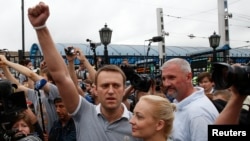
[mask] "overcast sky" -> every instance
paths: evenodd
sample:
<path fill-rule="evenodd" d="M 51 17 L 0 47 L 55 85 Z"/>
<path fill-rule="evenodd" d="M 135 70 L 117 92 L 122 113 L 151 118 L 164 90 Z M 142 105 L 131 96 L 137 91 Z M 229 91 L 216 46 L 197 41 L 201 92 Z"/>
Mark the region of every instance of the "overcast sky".
<path fill-rule="evenodd" d="M 165 32 L 169 32 L 169 36 L 165 36 L 165 46 L 182 46 L 209 47 L 208 37 L 215 31 L 218 32 L 218 21 L 217 0 L 44 0 L 45 3 L 49 5 L 51 14 L 47 22 L 55 43 L 86 43 L 87 38 L 100 43 L 99 30 L 107 23 L 108 27 L 113 30 L 111 44 L 129 44 L 144 45 L 146 40 L 158 35 L 157 34 L 156 8 L 162 8 L 164 16 L 164 24 Z M 22 21 L 21 0 L 0 0 L 0 16 L 1 20 L 0 33 L 1 49 L 7 48 L 11 51 L 16 51 L 22 48 Z M 250 0 L 228 0 L 228 10 L 234 17 L 229 21 L 230 43 L 231 48 L 246 46 L 250 45 L 250 14 Z M 32 44 L 37 42 L 36 34 L 29 22 L 27 16 L 27 9 L 37 4 L 40 0 L 24 0 L 25 50 L 29 51 Z M 190 39 L 187 35 L 193 34 L 196 38 Z"/>

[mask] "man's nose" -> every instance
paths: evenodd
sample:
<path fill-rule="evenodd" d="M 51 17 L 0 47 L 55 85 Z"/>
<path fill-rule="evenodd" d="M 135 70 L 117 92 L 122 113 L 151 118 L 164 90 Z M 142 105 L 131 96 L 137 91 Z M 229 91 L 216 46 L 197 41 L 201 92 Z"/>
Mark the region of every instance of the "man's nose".
<path fill-rule="evenodd" d="M 114 92 L 114 88 L 111 84 L 108 89 L 109 94 L 110 93 L 113 93 Z"/>

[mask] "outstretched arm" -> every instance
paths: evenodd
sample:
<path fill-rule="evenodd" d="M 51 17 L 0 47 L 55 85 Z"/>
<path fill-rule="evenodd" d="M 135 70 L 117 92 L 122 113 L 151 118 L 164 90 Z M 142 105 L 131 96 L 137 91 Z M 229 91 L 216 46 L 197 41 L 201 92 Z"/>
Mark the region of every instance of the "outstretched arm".
<path fill-rule="evenodd" d="M 33 81 L 35 82 L 40 80 L 44 78 L 43 77 L 34 72 L 28 68 L 24 66 L 17 63 L 14 63 L 10 61 L 8 61 L 4 55 L 0 55 L 1 62 L 5 65 L 6 65 L 14 69 L 22 74 L 23 74 L 29 78 Z M 47 92 L 49 92 L 49 85 L 47 84 L 42 88 Z"/>
<path fill-rule="evenodd" d="M 66 57 L 68 61 L 68 70 L 71 77 L 74 83 L 76 88 L 77 88 L 78 92 L 80 95 L 84 95 L 84 93 L 80 86 L 79 86 L 75 70 L 75 66 L 74 61 L 76 57 L 77 53 L 75 52 L 72 56 L 66 55 Z"/>
<path fill-rule="evenodd" d="M 69 113 L 73 113 L 76 109 L 78 105 L 80 99 L 76 88 L 73 81 L 72 80 L 67 69 L 67 67 L 63 59 L 60 54 L 56 48 L 52 38 L 48 29 L 46 26 L 44 26 L 49 16 L 49 8 L 45 3 L 41 2 L 39 4 L 34 7 L 28 9 L 28 14 L 29 20 L 32 25 L 36 30 L 37 37 L 41 47 L 47 67 L 53 78 L 58 88 L 60 94 Z"/>
<path fill-rule="evenodd" d="M 12 83 L 17 85 L 18 87 L 16 91 L 24 91 L 24 92 L 27 97 L 27 94 L 28 88 L 23 85 L 20 83 L 19 82 L 11 73 L 9 70 L 8 66 L 4 65 L 1 65 L 1 67 L 5 75 L 6 79 L 7 79 Z"/>
<path fill-rule="evenodd" d="M 89 79 L 93 81 L 94 82 L 95 81 L 95 77 L 96 71 L 93 67 L 89 62 L 84 53 L 78 48 L 76 49 L 77 53 L 77 57 L 80 62 L 84 64 L 84 65 L 88 71 L 89 75 Z"/>

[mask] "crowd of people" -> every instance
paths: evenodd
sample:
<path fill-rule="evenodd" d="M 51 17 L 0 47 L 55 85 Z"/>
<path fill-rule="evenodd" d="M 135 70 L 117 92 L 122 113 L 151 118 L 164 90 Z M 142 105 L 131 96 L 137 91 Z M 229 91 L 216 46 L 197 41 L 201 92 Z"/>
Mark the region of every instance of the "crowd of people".
<path fill-rule="evenodd" d="M 1 79 L 6 79 L 18 85 L 17 91 L 24 91 L 28 103 L 32 103 L 27 110 L 21 112 L 12 122 L 11 126 L 13 130 L 17 130 L 15 136 L 18 138 L 33 135 L 37 140 L 50 141 L 73 141 L 77 140 L 98 141 L 165 141 L 204 141 L 208 140 L 208 125 L 227 124 L 240 124 L 241 115 L 243 107 L 243 103 L 247 101 L 247 95 L 241 95 L 234 86 L 229 89 L 219 91 L 214 88 L 214 83 L 209 72 L 199 73 L 197 87 L 192 82 L 193 77 L 190 65 L 185 59 L 175 58 L 166 61 L 161 67 L 161 78 L 147 80 L 137 87 L 129 81 L 141 75 L 130 75 L 136 73 L 129 66 L 128 60 L 124 59 L 121 66 L 106 64 L 98 65 L 98 68 L 94 68 L 89 62 L 82 51 L 78 47 L 73 47 L 74 51 L 71 55 L 67 55 L 67 62 L 66 64 L 61 55 L 56 48 L 54 42 L 46 25 L 47 20 L 50 14 L 49 6 L 41 2 L 28 10 L 28 14 L 29 20 L 35 31 L 45 59 L 41 63 L 39 73 L 32 71 L 32 67 L 29 63 L 23 64 L 14 63 L 6 59 L 4 55 L 0 55 L 0 66 L 5 76 Z M 34 88 L 35 84 L 44 79 L 47 83 L 39 89 Z M 20 73 L 20 78 L 16 78 L 10 73 L 9 67 Z M 76 59 L 80 60 L 80 65 L 77 70 L 74 61 Z"/>

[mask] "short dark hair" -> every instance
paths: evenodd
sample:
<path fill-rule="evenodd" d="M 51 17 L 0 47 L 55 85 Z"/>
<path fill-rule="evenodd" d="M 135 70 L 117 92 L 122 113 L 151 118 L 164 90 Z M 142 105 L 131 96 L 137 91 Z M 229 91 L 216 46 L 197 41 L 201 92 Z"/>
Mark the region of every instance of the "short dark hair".
<path fill-rule="evenodd" d="M 57 103 L 58 103 L 62 102 L 62 98 L 60 97 L 56 97 L 54 100 L 54 104 Z"/>
<path fill-rule="evenodd" d="M 207 72 L 202 72 L 198 74 L 197 78 L 197 82 L 200 83 L 203 79 L 207 77 L 210 82 L 213 82 L 212 78 L 211 73 Z"/>
<path fill-rule="evenodd" d="M 123 71 L 122 69 L 121 71 L 121 68 L 115 65 L 109 64 L 107 65 L 105 65 L 99 69 L 97 71 L 95 75 L 95 81 L 94 82 L 96 86 L 97 84 L 98 77 L 101 72 L 115 72 L 120 73 L 123 78 L 123 83 L 125 86 L 126 78 L 126 77 Z"/>

